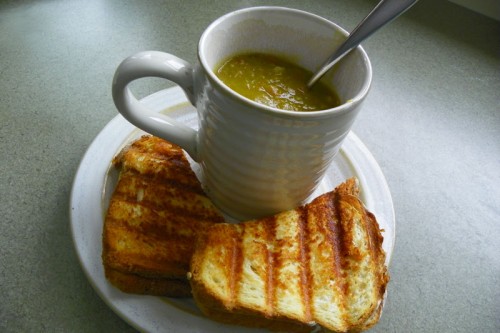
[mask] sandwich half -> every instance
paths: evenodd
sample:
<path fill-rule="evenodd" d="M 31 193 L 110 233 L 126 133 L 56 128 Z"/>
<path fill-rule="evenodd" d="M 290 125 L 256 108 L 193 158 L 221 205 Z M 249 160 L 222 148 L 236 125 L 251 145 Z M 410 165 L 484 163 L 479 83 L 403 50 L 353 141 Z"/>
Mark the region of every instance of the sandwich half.
<path fill-rule="evenodd" d="M 164 296 L 179 297 L 191 296 L 189 284 L 186 277 L 197 233 L 210 225 L 223 221 L 223 217 L 204 193 L 199 182 L 181 148 L 171 143 L 153 136 L 144 136 L 122 150 L 114 159 L 113 163 L 119 170 L 118 182 L 111 197 L 104 223 L 102 260 L 104 265 L 106 278 L 123 292 Z"/>
<path fill-rule="evenodd" d="M 189 277 L 195 301 L 204 314 L 213 319 L 221 322 L 287 332 L 307 332 L 319 330 L 335 332 L 362 331 L 376 324 L 380 316 L 383 298 L 389 278 L 385 262 L 385 254 L 382 248 L 383 236 L 374 215 L 366 210 L 359 198 L 358 185 L 356 179 L 349 179 L 331 192 L 321 195 L 308 204 L 270 217 L 237 224 L 224 223 L 212 225 L 199 234 L 192 259 Z"/>

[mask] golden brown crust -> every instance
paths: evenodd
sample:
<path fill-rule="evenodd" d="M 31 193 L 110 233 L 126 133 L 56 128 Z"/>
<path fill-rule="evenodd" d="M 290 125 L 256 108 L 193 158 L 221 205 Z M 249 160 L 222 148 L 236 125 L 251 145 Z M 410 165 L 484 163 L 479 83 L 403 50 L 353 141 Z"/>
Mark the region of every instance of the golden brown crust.
<path fill-rule="evenodd" d="M 235 302 L 235 290 L 227 290 L 231 296 L 227 299 L 223 299 L 205 284 L 201 276 L 204 264 L 199 256 L 194 256 L 191 264 L 190 283 L 194 299 L 198 307 L 208 318 L 222 323 L 259 328 L 265 328 L 272 331 L 283 332 L 311 332 L 311 327 L 303 323 L 285 318 L 280 318 L 269 316 L 261 312 L 255 310 L 242 307 Z M 223 242 L 223 246 L 217 246 L 216 253 L 210 253 L 211 256 L 217 256 L 221 263 L 231 267 L 235 250 L 231 240 L 235 234 L 232 235 L 232 226 L 227 224 L 218 224 L 217 227 L 211 230 L 211 235 L 218 235 L 211 239 L 207 233 L 200 234 L 197 243 L 196 250 L 205 251 L 215 243 L 220 245 L 219 240 Z M 220 250 L 225 249 L 233 249 L 227 253 Z M 235 288 L 230 282 L 227 289 Z M 228 275 L 232 276 L 232 272 L 228 272 Z M 234 284 L 236 279 L 232 279 Z"/>
<path fill-rule="evenodd" d="M 118 284 L 124 289 L 140 291 L 157 292 L 160 296 L 171 290 L 173 296 L 179 294 L 180 286 L 185 286 L 187 281 L 186 276 L 197 233 L 208 225 L 224 221 L 223 217 L 204 194 L 200 184 L 181 148 L 166 141 L 153 136 L 143 136 L 125 148 L 114 158 L 113 163 L 120 171 L 116 187 L 112 195 L 104 222 L 102 259 L 111 283 Z M 170 290 L 168 284 L 170 280 L 172 285 Z"/>
<path fill-rule="evenodd" d="M 385 255 L 382 249 L 382 236 L 374 216 L 366 210 L 358 197 L 359 191 L 356 179 L 349 179 L 334 191 L 320 196 L 305 206 L 267 218 L 238 224 L 219 224 L 208 227 L 198 238 L 191 264 L 190 282 L 195 300 L 202 311 L 214 320 L 241 325 L 270 328 L 277 322 L 292 325 L 295 329 L 309 331 L 314 321 L 330 331 L 345 332 L 352 330 L 363 330 L 374 325 L 380 316 L 381 302 L 389 279 L 385 263 Z"/>
<path fill-rule="evenodd" d="M 234 316 L 228 316 L 228 311 L 217 311 L 213 309 L 206 309 L 205 315 L 213 320 L 227 324 L 250 327 L 266 329 L 273 332 L 294 333 L 309 333 L 313 331 L 314 327 L 300 322 L 294 321 L 284 318 L 269 318 L 263 317 L 261 313 L 250 314 L 244 313 L 238 313 Z"/>
<path fill-rule="evenodd" d="M 122 291 L 128 293 L 159 296 L 178 297 L 191 297 L 191 289 L 187 280 L 182 280 L 162 278 L 150 278 L 134 274 L 129 274 L 121 272 L 105 266 L 105 275 L 109 282 Z"/>

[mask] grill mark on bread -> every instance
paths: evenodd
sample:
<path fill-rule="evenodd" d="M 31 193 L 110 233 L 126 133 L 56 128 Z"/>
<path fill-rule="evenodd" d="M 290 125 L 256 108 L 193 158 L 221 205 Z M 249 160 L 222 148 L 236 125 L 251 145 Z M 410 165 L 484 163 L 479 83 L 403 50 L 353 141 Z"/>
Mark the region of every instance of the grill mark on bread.
<path fill-rule="evenodd" d="M 336 239 L 335 240 L 336 248 L 338 256 L 336 258 L 337 265 L 340 264 L 341 271 L 344 278 L 347 273 L 344 271 L 348 269 L 348 256 L 351 255 L 352 235 L 350 231 L 345 222 L 345 220 L 340 207 L 341 195 L 335 193 L 333 199 L 333 215 L 335 219 L 334 223 L 331 224 L 333 233 Z M 348 287 L 345 283 L 343 283 L 342 288 L 343 294 L 346 295 Z M 343 278 L 342 281 L 344 282 Z"/>
<path fill-rule="evenodd" d="M 339 205 L 341 194 L 334 192 L 331 196 L 331 200 L 328 200 L 328 207 L 331 213 L 330 212 L 331 219 L 328 220 L 330 232 L 328 234 L 331 238 L 333 249 L 335 255 L 333 256 L 334 262 L 333 264 L 336 276 L 338 277 L 337 282 L 337 287 L 340 292 L 340 298 L 339 303 L 341 310 L 341 317 L 343 322 L 348 322 L 348 285 L 346 279 L 347 262 L 346 258 L 348 254 L 348 247 L 345 229 L 342 223 L 342 216 Z"/>
<path fill-rule="evenodd" d="M 308 237 L 309 237 L 309 232 L 307 226 L 307 222 L 308 210 L 307 206 L 299 209 L 299 216 L 298 220 L 299 232 L 299 240 L 300 258 L 299 256 L 300 264 L 300 274 L 301 284 L 300 284 L 302 299 L 304 302 L 304 317 L 307 322 L 311 321 L 311 291 L 310 276 L 311 272 L 309 268 L 310 266 L 310 253 Z"/>
<path fill-rule="evenodd" d="M 266 275 L 266 283 L 265 287 L 266 293 L 266 315 L 270 317 L 272 316 L 274 311 L 276 302 L 275 285 L 275 257 L 274 250 L 272 246 L 272 242 L 276 237 L 276 217 L 272 216 L 265 219 L 264 226 L 264 239 L 266 243 L 266 269 L 265 267 Z"/>
<path fill-rule="evenodd" d="M 114 198 L 124 200 L 142 206 L 157 210 L 167 210 L 178 215 L 189 216 L 196 219 L 216 220 L 223 223 L 223 218 L 215 211 L 205 196 L 196 192 L 191 191 L 191 187 L 186 187 L 179 185 L 166 186 L 165 184 L 159 184 L 153 181 L 148 181 L 144 179 L 138 179 L 130 174 L 125 174 L 120 179 L 121 186 L 117 187 L 114 194 Z"/>
<path fill-rule="evenodd" d="M 192 228 L 183 228 L 183 234 L 177 233 L 169 224 L 160 225 L 156 223 L 148 221 L 144 221 L 139 224 L 131 224 L 127 223 L 127 220 L 109 218 L 110 223 L 114 223 L 117 227 L 128 230 L 126 231 L 139 234 L 143 237 L 147 237 L 149 239 L 160 241 L 166 241 L 177 240 L 185 242 L 189 242 L 193 241 L 194 236 L 196 229 Z M 177 221 L 173 221 L 174 223 Z"/>
<path fill-rule="evenodd" d="M 171 232 L 182 235 L 184 230 L 191 230 L 195 231 L 205 225 L 209 225 L 213 224 L 214 220 L 211 216 L 207 216 L 200 214 L 193 219 L 193 214 L 182 214 L 182 211 L 178 212 L 173 209 L 156 209 L 148 205 L 120 198 L 115 198 L 109 205 L 107 217 L 111 222 L 117 222 L 130 225 L 139 226 L 143 226 L 149 224 L 154 224 L 160 227 L 165 227 L 164 231 Z"/>
<path fill-rule="evenodd" d="M 339 243 L 338 254 L 343 278 L 341 279 L 340 288 L 342 292 L 342 303 L 343 307 L 342 318 L 344 322 L 350 322 L 350 308 L 351 304 L 349 303 L 350 285 L 350 276 L 354 271 L 354 267 L 352 267 L 350 263 L 356 249 L 354 248 L 352 230 L 348 226 L 348 220 L 345 215 L 345 213 L 342 209 L 342 200 L 345 193 L 335 193 L 334 199 L 336 222 L 337 227 L 336 231 Z"/>
<path fill-rule="evenodd" d="M 144 174 L 144 172 L 139 171 L 136 169 L 130 168 L 122 171 L 121 177 L 129 177 L 135 179 L 144 183 L 153 183 L 156 185 L 167 187 L 175 187 L 195 193 L 201 195 L 205 195 L 201 187 L 198 183 L 194 181 L 191 174 L 187 174 L 181 169 L 176 170 L 172 171 L 165 175 L 154 173 L 156 174 Z M 167 168 L 170 166 L 163 165 L 162 168 Z"/>
<path fill-rule="evenodd" d="M 239 295 L 239 284 L 242 278 L 243 265 L 242 244 L 242 235 L 244 234 L 245 224 L 240 224 L 236 230 L 236 232 L 231 239 L 231 251 L 230 260 L 229 279 L 230 301 L 229 308 L 233 308 L 236 302 L 238 293 Z"/>
<path fill-rule="evenodd" d="M 117 196 L 117 201 L 121 201 L 133 205 L 137 207 L 143 207 L 158 213 L 168 212 L 168 214 L 176 217 L 176 219 L 181 219 L 184 221 L 191 220 L 191 223 L 198 224 L 196 223 L 211 222 L 211 223 L 218 222 L 223 222 L 224 220 L 221 216 L 213 215 L 210 209 L 197 209 L 190 207 L 191 210 L 187 211 L 186 207 L 173 205 L 165 204 L 160 207 L 154 203 L 146 202 L 138 202 L 132 199 L 125 197 Z"/>

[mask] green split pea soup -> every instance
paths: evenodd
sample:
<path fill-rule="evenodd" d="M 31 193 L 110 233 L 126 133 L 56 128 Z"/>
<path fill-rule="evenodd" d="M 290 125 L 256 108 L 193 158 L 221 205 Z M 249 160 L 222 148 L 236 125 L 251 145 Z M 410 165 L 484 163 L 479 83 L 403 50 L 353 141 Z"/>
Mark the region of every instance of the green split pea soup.
<path fill-rule="evenodd" d="M 318 82 L 311 88 L 306 87 L 308 80 L 312 77 L 313 73 L 283 58 L 271 54 L 255 53 L 248 53 L 233 56 L 219 66 L 215 72 L 219 79 L 237 93 L 258 103 L 282 110 L 295 111 L 315 111 L 329 109 L 340 105 L 340 101 L 335 91 L 322 82 Z"/>

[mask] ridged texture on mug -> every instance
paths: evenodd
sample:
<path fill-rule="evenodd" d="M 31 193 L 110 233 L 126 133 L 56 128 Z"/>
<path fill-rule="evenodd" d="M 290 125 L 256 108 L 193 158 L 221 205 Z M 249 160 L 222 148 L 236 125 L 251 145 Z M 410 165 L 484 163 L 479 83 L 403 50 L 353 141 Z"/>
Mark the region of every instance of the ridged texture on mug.
<path fill-rule="evenodd" d="M 310 195 L 319 183 L 334 156 L 338 151 L 341 143 L 349 131 L 358 109 L 340 113 L 336 117 L 320 115 L 304 119 L 283 113 L 279 114 L 255 109 L 215 91 L 205 82 L 205 90 L 198 96 L 200 124 L 199 141 L 199 155 L 202 165 L 205 189 L 216 205 L 231 216 L 241 219 L 253 218 L 268 215 L 295 207 Z"/>

